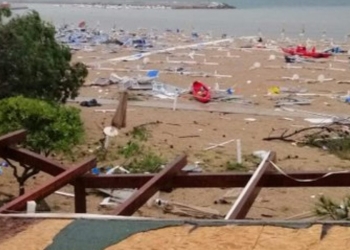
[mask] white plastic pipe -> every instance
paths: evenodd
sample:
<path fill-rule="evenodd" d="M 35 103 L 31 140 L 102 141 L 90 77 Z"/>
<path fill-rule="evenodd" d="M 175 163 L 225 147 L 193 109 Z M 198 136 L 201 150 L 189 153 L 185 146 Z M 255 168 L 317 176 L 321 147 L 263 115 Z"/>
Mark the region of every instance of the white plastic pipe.
<path fill-rule="evenodd" d="M 110 140 L 110 136 L 106 135 L 104 143 L 104 148 L 107 149 L 109 145 Z"/>
<path fill-rule="evenodd" d="M 241 164 L 242 162 L 242 156 L 241 145 L 241 141 L 242 140 L 238 139 L 236 141 L 237 147 L 236 145 L 237 155 L 237 163 Z"/>
<path fill-rule="evenodd" d="M 27 204 L 27 213 L 30 214 L 35 213 L 36 211 L 36 207 L 37 205 L 35 201 L 28 201 Z"/>
<path fill-rule="evenodd" d="M 221 143 L 205 148 L 204 150 L 208 150 L 219 147 L 223 146 L 236 140 L 234 139 Z"/>
<path fill-rule="evenodd" d="M 175 95 L 174 101 L 173 104 L 173 111 L 175 111 L 176 110 L 177 102 L 178 95 Z"/>

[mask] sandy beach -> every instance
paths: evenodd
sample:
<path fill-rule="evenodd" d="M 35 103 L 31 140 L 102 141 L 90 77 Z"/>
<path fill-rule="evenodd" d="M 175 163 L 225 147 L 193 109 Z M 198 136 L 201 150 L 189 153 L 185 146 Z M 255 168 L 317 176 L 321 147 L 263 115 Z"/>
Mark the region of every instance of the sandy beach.
<path fill-rule="evenodd" d="M 120 48 L 114 53 L 106 53 L 106 46 L 94 47 L 92 51 L 78 50 L 74 55 L 74 60 L 83 62 L 91 66 L 85 86 L 81 89 L 79 99 L 108 100 L 100 107 L 80 107 L 78 103 L 71 102 L 68 104 L 80 108 L 86 131 L 86 142 L 77 152 L 77 158 L 90 154 L 98 145 L 97 141 L 103 138 L 102 128 L 109 124 L 115 112 L 108 111 L 116 108 L 120 85 L 110 85 L 102 87 L 89 85 L 98 77 L 109 78 L 112 73 L 122 76 L 136 77 L 147 73 L 141 70 L 159 69 L 160 73 L 158 81 L 186 89 L 195 81 L 201 81 L 213 89 L 217 86 L 224 90 L 231 88 L 239 98 L 232 101 L 222 102 L 199 103 L 189 94 L 181 95 L 177 101 L 177 110 L 173 110 L 173 100 L 163 100 L 143 91 L 129 91 L 130 99 L 127 114 L 127 127 L 121 130 L 118 136 L 113 139 L 109 148 L 110 157 L 104 161 L 100 161 L 98 166 L 114 166 L 124 163 L 112 154 L 128 142 L 130 130 L 144 123 L 151 136 L 146 143 L 147 147 L 160 154 L 169 161 L 185 152 L 191 165 L 198 161 L 204 172 L 220 172 L 227 171 L 227 161 L 236 161 L 236 142 L 210 150 L 203 150 L 212 143 L 220 143 L 234 139 L 241 139 L 243 162 L 247 167 L 244 171 L 254 171 L 256 165 L 249 160 L 249 156 L 256 150 L 276 151 L 277 155 L 277 165 L 285 171 L 335 171 L 347 169 L 350 161 L 341 159 L 325 150 L 303 146 L 297 146 L 293 143 L 262 140 L 273 131 L 277 134 L 286 129 L 291 131 L 313 125 L 304 119 L 314 117 L 326 118 L 330 116 L 347 117 L 349 105 L 340 99 L 348 93 L 349 85 L 337 83 L 341 81 L 349 81 L 349 65 L 348 54 L 339 54 L 326 59 L 314 59 L 314 62 L 295 63 L 287 66 L 280 46 L 297 45 L 297 41 L 272 41 L 265 38 L 260 49 L 257 43 L 247 39 L 236 38 L 229 42 L 205 46 L 195 50 L 181 49 L 166 53 L 154 54 L 140 60 L 111 63 L 110 59 L 136 54 L 132 49 Z M 312 211 L 318 195 L 322 194 L 339 199 L 345 197 L 348 190 L 344 188 L 323 189 L 319 188 L 273 188 L 265 188 L 259 195 L 248 215 L 249 218 L 289 218 Z M 213 204 L 226 193 L 228 189 L 178 189 L 170 193 L 161 193 L 160 197 L 164 199 L 218 210 L 223 216 L 230 208 L 232 204 Z M 271 95 L 268 90 L 273 87 L 292 90 L 305 94 L 301 98 L 308 98 L 310 105 L 294 105 L 276 108 L 275 103 L 283 94 Z M 74 212 L 73 198 L 53 194 L 46 199 L 53 212 Z M 113 211 L 99 207 L 103 197 L 89 189 L 88 202 L 88 212 L 108 214 Z M 178 35 L 170 33 L 164 33 L 157 43 L 166 43 L 168 47 L 196 43 Z M 17 185 L 9 170 L 5 170 L 2 176 L 1 188 L 5 193 L 17 195 Z M 144 206 L 135 214 L 163 218 L 172 218 L 177 216 L 163 213 L 160 209 Z M 224 75 L 233 77 L 197 77 L 166 71 L 180 66 L 187 72 L 204 72 L 208 74 Z M 322 50 L 330 46 L 330 41 L 310 41 L 310 45 Z M 42 183 L 48 176 L 42 174 L 27 183 L 27 188 Z M 299 80 L 283 79 L 298 74 Z M 62 191 L 72 192 L 73 188 L 67 185 Z M 350 49 L 350 44 L 339 44 L 343 49 Z M 325 82 L 319 81 L 321 74 Z M 323 116 L 314 115 L 321 112 Z M 196 52 L 189 56 L 192 50 Z"/>

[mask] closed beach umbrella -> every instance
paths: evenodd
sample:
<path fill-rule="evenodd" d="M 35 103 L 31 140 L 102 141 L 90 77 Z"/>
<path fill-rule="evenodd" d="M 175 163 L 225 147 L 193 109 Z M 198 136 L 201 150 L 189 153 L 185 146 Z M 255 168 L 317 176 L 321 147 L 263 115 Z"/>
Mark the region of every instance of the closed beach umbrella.
<path fill-rule="evenodd" d="M 117 128 L 118 129 L 126 127 L 126 117 L 127 105 L 128 93 L 125 91 L 124 91 L 120 93 L 119 103 L 115 114 L 112 120 L 111 126 L 112 124 L 112 126 Z"/>

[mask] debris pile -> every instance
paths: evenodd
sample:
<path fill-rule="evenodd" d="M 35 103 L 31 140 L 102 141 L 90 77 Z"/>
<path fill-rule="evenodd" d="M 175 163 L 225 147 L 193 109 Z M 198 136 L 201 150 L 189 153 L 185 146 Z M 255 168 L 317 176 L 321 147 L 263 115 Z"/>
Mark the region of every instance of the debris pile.
<path fill-rule="evenodd" d="M 305 145 L 319 148 L 330 152 L 344 158 L 349 158 L 348 154 L 350 153 L 350 121 L 347 119 L 340 119 L 321 118 L 317 119 L 306 119 L 306 120 L 316 124 L 315 126 L 311 126 L 296 130 L 292 131 L 285 129 L 284 131 L 280 132 L 273 130 L 269 136 L 263 139 L 263 140 L 267 141 L 278 140 L 296 144 L 294 145 Z"/>

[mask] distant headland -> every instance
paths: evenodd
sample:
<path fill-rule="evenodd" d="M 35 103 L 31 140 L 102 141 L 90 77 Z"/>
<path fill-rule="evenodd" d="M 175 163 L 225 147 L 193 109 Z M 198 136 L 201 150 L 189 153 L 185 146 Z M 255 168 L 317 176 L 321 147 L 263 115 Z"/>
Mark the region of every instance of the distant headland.
<path fill-rule="evenodd" d="M 173 4 L 172 9 L 235 9 L 236 7 L 225 3 L 217 2 L 212 2 L 208 4 L 191 4 L 187 5 L 181 4 L 179 5 Z"/>

